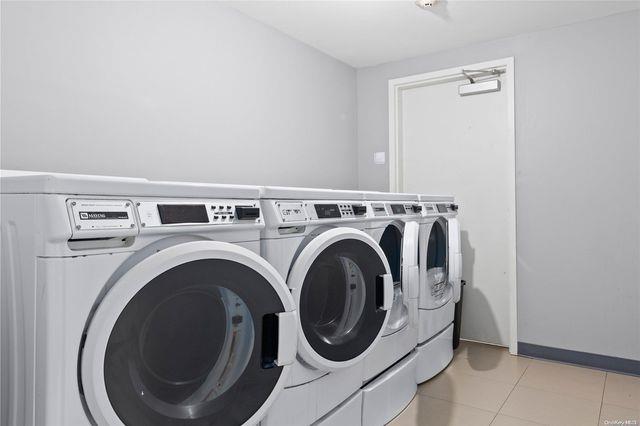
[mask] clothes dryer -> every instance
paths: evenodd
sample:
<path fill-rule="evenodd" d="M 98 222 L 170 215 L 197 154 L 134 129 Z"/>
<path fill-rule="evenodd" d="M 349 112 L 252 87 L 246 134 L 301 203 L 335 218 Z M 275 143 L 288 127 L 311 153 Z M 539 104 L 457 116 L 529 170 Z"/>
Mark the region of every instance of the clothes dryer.
<path fill-rule="evenodd" d="M 460 234 L 457 213 L 458 207 L 451 196 L 437 196 L 419 195 L 422 214 L 419 238 L 419 263 L 420 275 L 417 362 L 416 367 L 417 382 L 421 383 L 429 379 L 446 367 L 453 357 L 452 341 L 453 333 L 454 305 L 460 298 L 461 272 L 461 263 Z"/>
<path fill-rule="evenodd" d="M 350 191 L 316 190 L 310 189 L 266 187 L 262 190 L 261 202 L 266 222 L 262 240 L 262 254 L 285 277 L 298 309 L 298 352 L 289 381 L 263 421 L 263 425 L 309 425 L 319 420 L 349 399 L 356 406 L 363 378 L 363 360 L 377 344 L 387 326 L 393 301 L 393 281 L 386 256 L 376 241 L 366 232 L 367 210 L 361 194 Z M 345 422 L 337 412 L 332 421 Z"/>
<path fill-rule="evenodd" d="M 1 182 L 2 270 L 1 275 L 2 425 L 202 425 L 257 424 L 283 387 L 296 354 L 297 318 L 293 300 L 279 273 L 259 255 L 259 233 L 264 224 L 257 188 L 216 185 L 158 182 L 136 179 L 42 173 L 2 172 Z"/>

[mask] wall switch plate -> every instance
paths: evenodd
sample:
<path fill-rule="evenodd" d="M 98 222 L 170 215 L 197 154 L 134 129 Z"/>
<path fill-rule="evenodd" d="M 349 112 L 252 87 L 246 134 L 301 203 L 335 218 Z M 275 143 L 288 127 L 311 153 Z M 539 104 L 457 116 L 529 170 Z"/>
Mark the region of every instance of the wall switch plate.
<path fill-rule="evenodd" d="M 374 159 L 374 164 L 382 165 L 385 164 L 386 160 L 386 152 L 382 151 L 383 152 L 374 152 L 373 161 Z"/>

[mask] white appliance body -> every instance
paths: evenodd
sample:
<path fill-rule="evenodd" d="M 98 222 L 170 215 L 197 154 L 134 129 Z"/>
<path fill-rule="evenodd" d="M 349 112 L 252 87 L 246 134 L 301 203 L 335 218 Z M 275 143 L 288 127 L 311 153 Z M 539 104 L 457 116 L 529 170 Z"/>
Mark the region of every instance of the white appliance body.
<path fill-rule="evenodd" d="M 457 207 L 453 202 L 453 197 L 420 195 L 419 198 L 422 209 L 422 219 L 420 223 L 419 246 L 419 266 L 420 272 L 418 334 L 416 373 L 418 383 L 426 381 L 445 368 L 453 357 L 452 340 L 452 325 L 454 317 L 454 306 L 460 297 L 461 273 L 461 262 L 460 235 L 457 214 Z"/>
<path fill-rule="evenodd" d="M 388 423 L 407 406 L 417 391 L 415 380 L 415 355 L 412 351 L 416 348 L 418 337 L 418 305 L 419 283 L 418 252 L 419 224 L 421 217 L 417 196 L 409 194 L 365 192 L 364 196 L 367 204 L 369 219 L 366 231 L 378 242 L 385 253 L 389 262 L 394 280 L 394 302 L 391 313 L 391 319 L 380 341 L 365 360 L 363 396 L 363 424 L 380 425 Z"/>
<path fill-rule="evenodd" d="M 331 412 L 349 399 L 351 408 L 356 407 L 363 378 L 363 360 L 375 348 L 388 324 L 393 298 L 393 283 L 386 256 L 375 240 L 363 230 L 367 222 L 366 206 L 360 194 L 348 191 L 319 190 L 264 187 L 261 198 L 266 224 L 261 240 L 263 256 L 285 277 L 298 309 L 298 353 L 288 383 L 262 422 L 263 425 L 307 425 L 331 415 L 334 422 L 343 414 L 349 418 L 356 412 L 351 409 Z"/>
<path fill-rule="evenodd" d="M 263 224 L 257 188 L 151 182 L 146 180 L 73 175 L 3 173 L 2 181 L 2 417 L 0 424 L 23 425 L 222 424 L 256 424 L 274 401 L 287 380 L 297 347 L 297 314 L 288 288 L 276 270 L 259 256 L 259 234 Z"/>

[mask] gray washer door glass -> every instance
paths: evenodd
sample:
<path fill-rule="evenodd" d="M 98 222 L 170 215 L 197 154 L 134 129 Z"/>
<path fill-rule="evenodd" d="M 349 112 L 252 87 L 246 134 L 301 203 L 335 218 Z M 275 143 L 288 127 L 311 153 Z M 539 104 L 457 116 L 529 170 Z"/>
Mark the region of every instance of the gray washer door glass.
<path fill-rule="evenodd" d="M 433 225 L 429 236 L 427 254 L 427 279 L 431 287 L 431 296 L 438 299 L 444 296 L 445 292 L 447 277 L 446 265 L 447 251 L 447 242 L 445 230 L 441 222 L 436 220 Z"/>
<path fill-rule="evenodd" d="M 128 425 L 218 425 L 241 424 L 252 416 L 264 403 L 277 383 L 283 369 L 274 363 L 277 332 L 274 328 L 274 314 L 284 309 L 279 297 L 269 282 L 255 270 L 236 262 L 219 259 L 203 259 L 179 265 L 159 275 L 143 287 L 128 303 L 115 323 L 107 344 L 104 366 L 106 390 L 112 406 L 122 422 Z"/>
<path fill-rule="evenodd" d="M 427 269 L 438 268 L 445 268 L 447 245 L 445 231 L 440 221 L 436 221 L 432 226 L 428 241 L 427 260 Z"/>
<path fill-rule="evenodd" d="M 389 263 L 394 281 L 394 295 L 393 302 L 388 323 L 385 331 L 385 335 L 389 335 L 402 329 L 408 325 L 409 321 L 409 310 L 404 300 L 402 288 L 402 261 L 403 253 L 402 248 L 403 236 L 397 226 L 393 225 L 388 225 L 385 229 L 382 235 L 379 243 Z"/>

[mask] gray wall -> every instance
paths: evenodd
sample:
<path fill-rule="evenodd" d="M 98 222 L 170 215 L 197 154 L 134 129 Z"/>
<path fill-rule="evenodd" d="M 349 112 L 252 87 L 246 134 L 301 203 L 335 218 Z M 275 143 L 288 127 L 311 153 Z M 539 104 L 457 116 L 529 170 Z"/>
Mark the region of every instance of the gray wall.
<path fill-rule="evenodd" d="M 230 9 L 210 3 L 2 3 L 2 98 L 1 167 L 8 168 L 137 176 L 165 179 L 345 187 L 387 190 L 388 168 L 372 164 L 373 151 L 386 151 L 388 142 L 387 79 L 508 56 L 516 56 L 516 104 L 519 339 L 525 342 L 640 360 L 640 221 L 639 41 L 640 15 L 635 12 L 364 69 L 357 70 L 357 144 L 356 148 L 356 73 L 352 68 Z"/>
<path fill-rule="evenodd" d="M 640 166 L 640 66 L 640 14 L 633 12 L 554 29 L 358 70 L 358 115 L 359 183 L 361 188 L 388 190 L 388 168 L 372 164 L 373 151 L 387 151 L 388 137 L 387 79 L 510 56 L 515 57 L 517 219 L 519 340 L 523 342 L 640 360 Z"/>
<path fill-rule="evenodd" d="M 179 180 L 345 187 L 357 187 L 356 151 L 356 70 L 229 8 L 209 2 L 152 3 L 116 2 L 39 3 L 2 1 L 2 124 L 1 167 L 6 168 L 133 176 Z"/>

